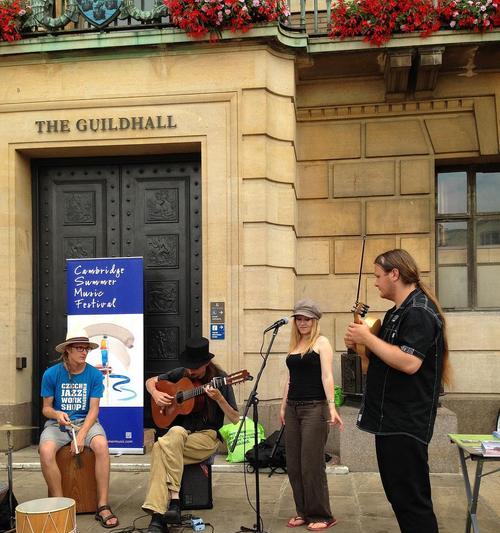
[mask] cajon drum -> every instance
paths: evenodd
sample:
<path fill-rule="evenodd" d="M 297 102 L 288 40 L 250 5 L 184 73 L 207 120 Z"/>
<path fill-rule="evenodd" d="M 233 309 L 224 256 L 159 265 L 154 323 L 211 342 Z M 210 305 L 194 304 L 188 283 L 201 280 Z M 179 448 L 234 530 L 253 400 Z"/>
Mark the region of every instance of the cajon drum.
<path fill-rule="evenodd" d="M 71 452 L 69 443 L 61 448 L 56 455 L 56 459 L 62 478 L 62 488 L 64 497 L 75 499 L 77 513 L 95 513 L 97 508 L 97 491 L 95 475 L 95 459 L 94 452 L 89 448 L 85 447 L 83 451 L 79 454 L 80 458 L 75 457 Z"/>

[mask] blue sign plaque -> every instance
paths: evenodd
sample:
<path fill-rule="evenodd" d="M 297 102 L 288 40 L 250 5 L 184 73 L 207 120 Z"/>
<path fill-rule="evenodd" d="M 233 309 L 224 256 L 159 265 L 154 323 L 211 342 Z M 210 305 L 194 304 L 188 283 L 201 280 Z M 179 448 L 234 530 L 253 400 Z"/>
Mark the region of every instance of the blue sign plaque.
<path fill-rule="evenodd" d="M 211 324 L 210 329 L 210 338 L 213 340 L 221 340 L 225 339 L 225 324 Z"/>

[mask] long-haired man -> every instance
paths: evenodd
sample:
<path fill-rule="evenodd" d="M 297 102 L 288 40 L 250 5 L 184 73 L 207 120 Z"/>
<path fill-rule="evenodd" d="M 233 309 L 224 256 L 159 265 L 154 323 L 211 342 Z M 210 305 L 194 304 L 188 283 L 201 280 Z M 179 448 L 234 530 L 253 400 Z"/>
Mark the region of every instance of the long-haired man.
<path fill-rule="evenodd" d="M 346 346 L 353 348 L 357 344 L 364 344 L 372 354 L 367 374 L 366 388 L 357 424 L 360 429 L 375 434 L 377 460 L 384 489 L 403 533 L 437 533 L 438 527 L 432 504 L 428 460 L 428 445 L 432 437 L 441 385 L 449 381 L 448 349 L 444 316 L 438 301 L 421 281 L 418 267 L 410 254 L 401 248 L 381 253 L 375 260 L 375 284 L 382 298 L 392 301 L 395 305 L 386 313 L 379 336 L 373 334 L 365 323 L 349 325 L 345 337 Z"/>

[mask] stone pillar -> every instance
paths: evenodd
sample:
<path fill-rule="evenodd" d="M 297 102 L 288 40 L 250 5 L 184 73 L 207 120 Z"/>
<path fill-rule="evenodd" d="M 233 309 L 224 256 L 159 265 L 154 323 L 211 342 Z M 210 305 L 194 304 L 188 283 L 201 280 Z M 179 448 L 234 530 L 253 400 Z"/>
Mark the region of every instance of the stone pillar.
<path fill-rule="evenodd" d="M 259 66 L 262 76 L 260 86 L 242 89 L 241 118 L 241 159 L 242 163 L 241 210 L 242 229 L 241 266 L 243 283 L 241 297 L 243 353 L 245 367 L 255 374 L 260 367 L 261 359 L 258 353 L 261 345 L 263 330 L 277 319 L 289 315 L 293 306 L 296 272 L 296 257 L 295 138 L 295 117 L 294 100 L 295 88 L 294 63 L 292 58 L 266 52 L 261 55 Z M 276 400 L 281 399 L 285 374 L 284 359 L 289 339 L 289 327 L 282 327 L 271 350 L 276 354 L 269 358 L 267 367 L 259 386 L 259 400 Z M 278 420 L 273 421 L 265 414 L 266 406 L 260 403 L 261 419 L 269 419 L 268 433 L 277 426 Z M 246 387 L 249 391 L 253 383 L 247 383 Z"/>

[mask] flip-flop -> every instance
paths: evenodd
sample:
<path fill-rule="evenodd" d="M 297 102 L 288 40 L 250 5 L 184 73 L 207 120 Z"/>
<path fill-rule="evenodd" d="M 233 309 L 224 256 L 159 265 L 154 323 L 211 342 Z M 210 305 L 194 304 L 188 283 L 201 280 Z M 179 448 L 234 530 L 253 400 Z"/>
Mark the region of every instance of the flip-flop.
<path fill-rule="evenodd" d="M 322 521 L 312 522 L 308 525 L 307 530 L 312 531 L 322 531 L 330 528 L 336 525 L 338 521 L 334 518 L 330 519 L 332 520 L 326 521 Z M 314 528 L 312 526 L 315 524 L 323 524 L 323 526 Z"/>
<path fill-rule="evenodd" d="M 104 528 L 110 529 L 118 526 L 119 524 L 118 518 L 113 514 L 109 505 L 103 505 L 97 509 L 95 514 L 95 518 L 101 525 Z M 105 510 L 109 510 L 110 514 L 104 517 L 99 514 Z M 109 520 L 114 519 L 112 518 L 116 518 L 116 523 L 112 525 L 108 524 Z"/>
<path fill-rule="evenodd" d="M 289 520 L 286 526 L 286 527 L 291 528 L 300 527 L 306 524 L 306 522 L 302 517 L 298 516 L 297 517 L 291 518 Z M 296 522 L 301 522 L 299 523 L 294 523 Z"/>

